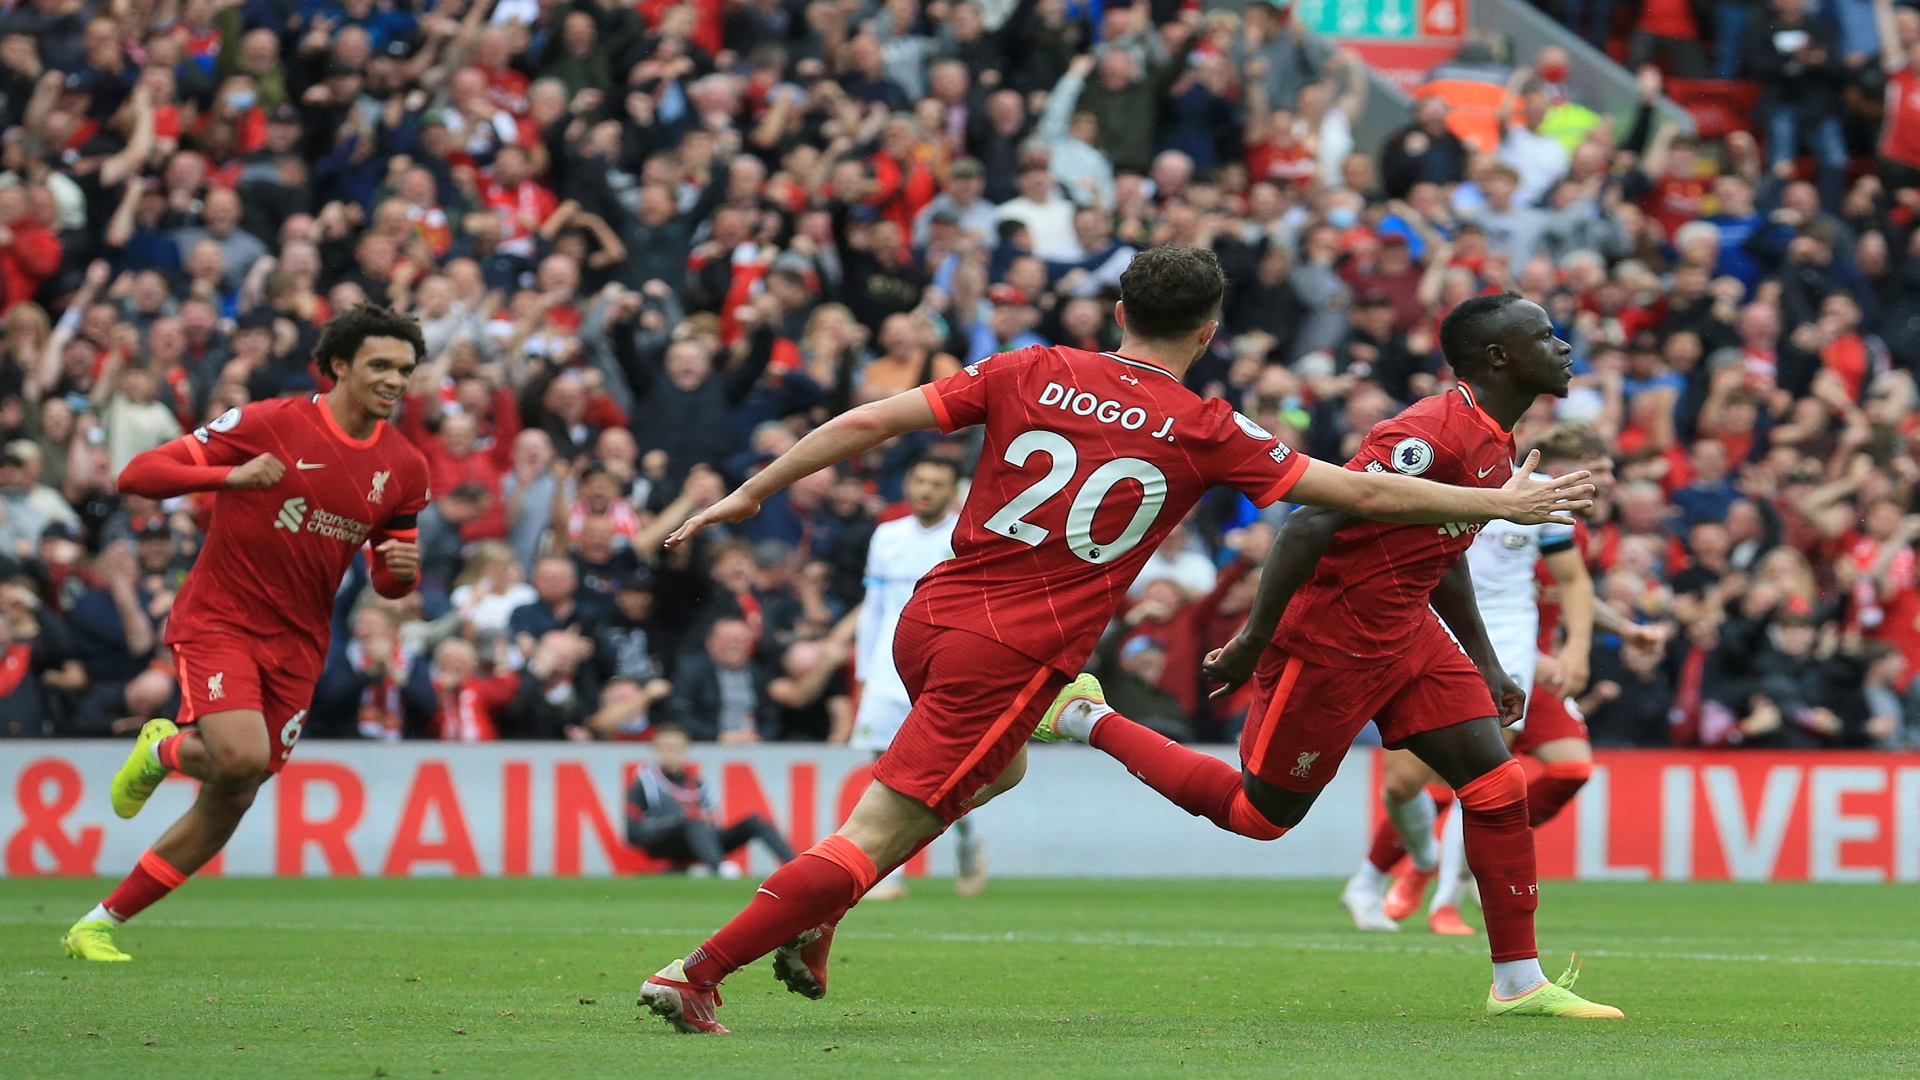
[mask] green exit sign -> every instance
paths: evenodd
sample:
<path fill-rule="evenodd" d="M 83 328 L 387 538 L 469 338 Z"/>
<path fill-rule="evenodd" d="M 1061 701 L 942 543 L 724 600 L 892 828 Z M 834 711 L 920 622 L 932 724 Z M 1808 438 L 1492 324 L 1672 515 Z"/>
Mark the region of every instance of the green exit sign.
<path fill-rule="evenodd" d="M 1295 13 L 1310 31 L 1322 36 L 1339 39 L 1404 40 L 1438 37 L 1449 38 L 1461 36 L 1465 29 L 1467 0 L 1299 0 Z"/>

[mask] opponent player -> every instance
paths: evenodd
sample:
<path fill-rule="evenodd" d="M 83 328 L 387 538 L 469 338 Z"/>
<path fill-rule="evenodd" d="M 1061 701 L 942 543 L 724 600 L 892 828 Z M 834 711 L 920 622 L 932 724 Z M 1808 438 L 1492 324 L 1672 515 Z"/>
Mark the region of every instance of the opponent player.
<path fill-rule="evenodd" d="M 1178 381 L 1213 339 L 1224 283 L 1218 260 L 1204 248 L 1168 244 L 1137 255 L 1123 274 L 1114 313 L 1124 336 L 1116 354 L 1040 346 L 991 357 L 939 382 L 836 416 L 673 536 L 676 545 L 707 525 L 750 518 L 764 499 L 803 476 L 912 430 L 986 425 L 982 457 L 954 535 L 954 556 L 923 578 L 899 624 L 893 652 L 914 707 L 875 769 L 874 780 L 840 830 L 768 878 L 745 910 L 683 960 L 676 960 L 642 984 L 641 1001 L 681 1032 L 725 1032 L 714 1016 L 721 979 L 775 949 L 774 973 L 794 991 L 816 999 L 825 993 L 827 952 L 837 920 L 878 880 L 968 811 L 1017 783 L 1025 769 L 1024 744 L 1057 693 L 1083 664 L 1129 583 L 1166 535 L 1211 485 L 1228 483 L 1264 505 L 1284 497 L 1382 518 L 1412 521 L 1542 520 L 1583 504 L 1588 490 L 1576 476 L 1544 483 L 1520 474 L 1501 490 L 1478 490 L 1341 470 L 1300 456 L 1219 400 L 1201 401 Z"/>
<path fill-rule="evenodd" d="M 1502 668 L 1528 697 L 1524 721 L 1508 729 L 1509 739 L 1551 712 L 1566 714 L 1558 681 L 1536 693 L 1535 673 L 1543 646 L 1537 578 L 1544 571 L 1564 599 L 1567 632 L 1556 666 L 1577 688 L 1584 683 L 1595 608 L 1594 590 L 1573 527 L 1552 523 L 1530 527 L 1495 521 L 1483 528 L 1466 552 L 1479 612 Z M 1383 799 L 1386 813 L 1366 859 L 1340 896 L 1360 930 L 1393 930 L 1417 905 L 1437 872 L 1444 882 L 1428 918 L 1434 933 L 1473 934 L 1458 914 L 1458 893 L 1466 879 L 1461 814 L 1450 817 L 1441 844 L 1434 841 L 1436 806 L 1426 787 L 1438 778 L 1410 751 L 1387 750 L 1383 762 Z M 1555 764 L 1528 784 L 1529 824 L 1542 822 L 1545 807 L 1557 811 L 1586 778 L 1591 752 Z M 1547 433 L 1539 448 L 1544 468 L 1552 468 L 1573 453 L 1591 468 L 1610 467 L 1604 447 L 1588 429 L 1565 425 L 1563 431 Z M 1387 873 L 1404 853 L 1412 867 L 1394 882 L 1392 903 L 1386 903 Z M 1581 430 L 1597 445 L 1598 455 L 1580 454 L 1574 436 Z M 1562 793 L 1577 771 L 1579 780 Z"/>
<path fill-rule="evenodd" d="M 427 463 L 418 451 L 386 423 L 426 350 L 418 323 L 384 308 L 362 304 L 327 323 L 320 334 L 315 361 L 335 382 L 324 395 L 272 400 L 229 410 L 201 429 L 130 461 L 119 476 L 120 490 L 158 499 L 219 490 L 203 552 L 172 606 L 165 637 L 178 671 L 184 731 L 165 718 L 148 721 L 110 787 L 114 811 L 133 818 L 168 772 L 179 771 L 202 782 L 193 805 L 140 858 L 132 872 L 63 938 L 69 956 L 96 961 L 128 961 L 112 940 L 112 929 L 165 896 L 222 849 L 266 780 L 283 768 L 299 737 L 327 651 L 335 592 L 355 553 L 372 539 L 372 584 L 380 595 L 396 599 L 412 590 L 417 574 L 416 516 L 429 502 Z"/>
<path fill-rule="evenodd" d="M 1097 681 L 1085 674 L 1062 692 L 1035 732 L 1038 739 L 1075 738 L 1105 751 L 1174 803 L 1224 829 L 1257 839 L 1276 839 L 1302 820 L 1362 726 L 1375 719 L 1388 746 L 1409 748 L 1456 788 L 1465 815 L 1467 857 L 1481 882 L 1495 972 L 1486 1014 L 1619 1018 L 1620 1010 L 1586 1001 L 1570 991 L 1576 969 L 1549 983 L 1538 964 L 1533 922 L 1538 889 L 1522 768 L 1509 757 L 1500 726 L 1520 718 L 1524 696 L 1500 667 L 1476 609 L 1464 552 L 1481 526 L 1463 521 L 1434 527 L 1369 523 L 1343 513 L 1302 508 L 1289 517 L 1271 552 L 1246 628 L 1205 662 L 1207 675 L 1232 689 L 1254 676 L 1257 690 L 1241 739 L 1242 771 L 1135 724 L 1106 707 Z M 1540 307 L 1511 293 L 1468 299 L 1447 316 L 1439 332 L 1443 353 L 1462 383 L 1374 427 L 1346 468 L 1367 474 L 1425 475 L 1471 488 L 1514 474 L 1511 428 L 1539 395 L 1567 393 L 1571 352 Z"/>
<path fill-rule="evenodd" d="M 908 715 L 912 702 L 893 661 L 893 641 L 898 622 L 922 576 L 951 555 L 960 467 L 950 460 L 928 457 L 916 462 L 907 475 L 904 491 L 912 513 L 877 526 L 871 539 L 865 574 L 866 591 L 856 629 L 855 674 L 862 684 L 850 746 L 879 755 L 887 749 Z M 985 886 L 985 867 L 968 818 L 963 816 L 954 826 L 959 844 L 959 874 L 954 887 L 963 896 L 977 896 Z M 908 893 L 899 868 L 868 891 L 869 900 L 897 899 Z"/>
<path fill-rule="evenodd" d="M 1524 720 L 1508 730 L 1512 752 L 1533 756 L 1542 768 L 1528 781 L 1527 800 L 1530 824 L 1536 827 L 1555 818 L 1592 776 L 1592 750 L 1584 723 L 1572 701 L 1585 687 L 1593 625 L 1654 648 L 1665 641 L 1664 628 L 1634 624 L 1595 599 L 1592 581 L 1579 557 L 1586 547 L 1586 525 L 1577 522 L 1564 555 L 1542 535 L 1538 560 L 1524 547 L 1481 552 L 1495 528 L 1485 529 L 1468 554 L 1492 556 L 1472 564 L 1477 601 L 1487 620 L 1497 654 L 1503 657 L 1526 647 L 1523 632 L 1536 628 L 1537 692 L 1529 692 Z M 1437 778 L 1411 754 L 1389 751 L 1382 789 L 1389 814 L 1377 829 L 1369 857 L 1341 897 L 1361 929 L 1394 929 L 1418 907 L 1436 871 L 1441 882 L 1429 911 L 1429 928 L 1437 933 L 1470 935 L 1474 931 L 1460 918 L 1458 903 L 1473 881 L 1464 864 L 1463 833 L 1451 818 L 1436 850 L 1432 825 L 1437 809 L 1427 786 Z M 1607 444 L 1587 425 L 1565 422 L 1543 433 L 1537 446 L 1543 471 L 1582 469 L 1589 473 L 1600 495 L 1610 490 L 1614 469 Z M 1386 875 L 1405 854 L 1411 868 L 1396 878 L 1382 901 Z M 1519 570 L 1531 566 L 1538 597 L 1518 575 L 1500 576 L 1503 569 Z M 1506 589 L 1489 590 L 1489 579 L 1506 582 Z M 1558 634 L 1564 614 L 1565 635 Z"/>

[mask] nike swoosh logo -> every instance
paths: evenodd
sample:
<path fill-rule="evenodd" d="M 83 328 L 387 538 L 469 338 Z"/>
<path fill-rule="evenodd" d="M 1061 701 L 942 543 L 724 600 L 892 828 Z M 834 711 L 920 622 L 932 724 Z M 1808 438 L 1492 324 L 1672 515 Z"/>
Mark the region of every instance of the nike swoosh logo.
<path fill-rule="evenodd" d="M 1495 466 L 1490 466 L 1485 469 L 1481 470 L 1477 474 L 1479 478 L 1484 478 L 1490 474 L 1494 470 Z"/>
<path fill-rule="evenodd" d="M 297 459 L 295 467 L 299 470 L 308 470 L 324 468 L 326 463 L 310 463 Z"/>

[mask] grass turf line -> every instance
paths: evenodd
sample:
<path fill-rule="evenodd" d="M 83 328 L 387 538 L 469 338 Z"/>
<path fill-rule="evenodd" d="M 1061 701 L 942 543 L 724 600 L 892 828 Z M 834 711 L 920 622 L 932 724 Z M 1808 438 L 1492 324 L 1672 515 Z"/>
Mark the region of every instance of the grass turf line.
<path fill-rule="evenodd" d="M 980 900 L 958 901 L 943 881 L 919 882 L 906 902 L 862 906 L 836 941 L 831 997 L 816 1004 L 785 993 L 760 963 L 729 980 L 722 1019 L 740 1033 L 729 1039 L 680 1038 L 633 1007 L 640 978 L 690 947 L 748 899 L 753 883 L 652 878 L 611 881 L 197 881 L 118 933 L 133 963 L 95 966 L 65 959 L 56 938 L 106 890 L 99 881 L 0 881 L 0 1075 L 10 1079 L 160 1075 L 207 1077 L 514 1077 L 647 1075 L 892 1077 L 1408 1075 L 1870 1076 L 1920 1073 L 1920 1035 L 1910 1017 L 1920 986 L 1920 888 L 1905 886 L 1547 884 L 1540 933 L 1550 976 L 1575 949 L 1588 961 L 1580 990 L 1629 1012 L 1625 1024 L 1481 1020 L 1486 978 L 1484 939 L 1436 938 L 1412 919 L 1400 935 L 1352 932 L 1332 882 L 997 881 Z"/>

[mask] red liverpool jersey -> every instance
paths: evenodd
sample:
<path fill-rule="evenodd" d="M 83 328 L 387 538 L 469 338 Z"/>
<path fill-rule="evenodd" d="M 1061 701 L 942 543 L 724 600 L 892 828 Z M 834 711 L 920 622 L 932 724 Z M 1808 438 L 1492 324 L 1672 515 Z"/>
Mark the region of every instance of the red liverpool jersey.
<path fill-rule="evenodd" d="M 1221 400 L 1201 400 L 1163 367 L 1119 355 L 1053 347 L 1035 347 L 989 358 L 922 388 L 944 432 L 985 423 L 984 448 L 953 538 L 954 556 L 922 578 L 905 615 L 933 625 L 970 629 L 1066 673 L 1079 672 L 1124 593 L 1148 558 L 1209 487 L 1223 484 L 1237 488 L 1263 507 L 1285 495 L 1305 469 L 1307 460 Z"/>
<path fill-rule="evenodd" d="M 1368 521 L 1340 531 L 1307 582 L 1293 596 L 1274 640 L 1287 654 L 1324 667 L 1362 667 L 1402 653 L 1409 642 L 1439 620 L 1429 606 L 1429 593 L 1472 543 L 1482 523 L 1400 524 Z M 1376 424 L 1346 468 L 1357 471 L 1394 472 L 1457 486 L 1491 488 L 1502 486 L 1511 478 L 1515 462 L 1513 437 L 1482 409 L 1465 384 L 1446 393 L 1423 399 L 1399 415 Z"/>
<path fill-rule="evenodd" d="M 269 452 L 285 465 L 285 475 L 269 488 L 223 490 L 216 500 L 204 548 L 172 607 L 165 639 L 170 645 L 210 634 L 256 637 L 291 633 L 306 638 L 319 653 L 327 649 L 335 594 L 356 552 L 371 538 L 378 542 L 387 528 L 406 533 L 430 499 L 427 464 L 419 451 L 385 421 L 366 440 L 349 439 L 319 396 L 270 400 L 230 410 L 181 440 L 199 464 L 237 466 Z"/>

